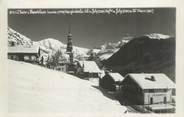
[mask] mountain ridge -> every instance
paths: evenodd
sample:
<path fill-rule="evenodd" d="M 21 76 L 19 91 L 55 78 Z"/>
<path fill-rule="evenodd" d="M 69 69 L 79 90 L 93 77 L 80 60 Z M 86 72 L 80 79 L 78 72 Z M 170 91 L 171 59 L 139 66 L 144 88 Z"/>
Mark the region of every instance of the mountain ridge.
<path fill-rule="evenodd" d="M 175 39 L 174 37 L 162 38 L 151 38 L 148 36 L 144 35 L 144 36 L 137 37 L 133 39 L 124 46 L 122 46 L 119 50 L 119 51 L 114 54 L 108 59 L 104 61 L 103 60 L 104 65 L 112 69 L 113 70 L 118 72 L 122 74 L 122 75 L 126 75 L 128 73 L 153 72 L 153 73 L 157 72 L 161 72 L 164 73 L 170 77 L 174 82 L 175 80 Z"/>
<path fill-rule="evenodd" d="M 29 38 L 20 33 L 9 27 L 8 30 L 8 45 L 11 46 L 12 46 L 12 42 L 16 45 L 28 46 L 37 45 L 41 47 L 43 49 L 48 51 L 50 56 L 51 55 L 52 55 L 58 51 L 60 51 L 64 54 L 66 50 L 66 44 L 65 44 L 58 40 L 53 38 L 49 38 L 38 41 L 33 41 Z M 81 47 L 73 46 L 74 56 L 74 57 L 81 56 L 86 56 L 86 55 L 89 50 L 89 49 Z"/>

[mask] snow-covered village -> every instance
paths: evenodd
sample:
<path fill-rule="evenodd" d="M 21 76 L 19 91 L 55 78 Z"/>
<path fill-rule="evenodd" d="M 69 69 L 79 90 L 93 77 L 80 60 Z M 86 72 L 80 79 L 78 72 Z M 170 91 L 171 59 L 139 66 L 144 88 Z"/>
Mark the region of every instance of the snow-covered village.
<path fill-rule="evenodd" d="M 28 28 L 24 22 L 28 21 L 26 18 L 19 22 L 17 19 L 18 15 L 13 16 L 9 15 L 9 26 L 7 30 L 8 44 L 7 56 L 8 60 L 9 98 L 8 108 L 9 112 L 15 113 L 30 112 L 28 113 L 46 112 L 82 114 L 84 115 L 97 113 L 102 115 L 106 114 L 114 116 L 120 116 L 124 114 L 135 113 L 175 113 L 175 89 L 175 36 L 167 34 L 163 34 L 162 32 L 140 33 L 139 35 L 127 34 L 120 38 L 115 40 L 106 40 L 97 45 L 87 44 L 92 40 L 82 39 L 86 41 L 86 47 L 81 46 L 77 43 L 83 43 L 84 41 L 77 42 L 78 37 L 76 32 L 80 30 L 80 38 L 82 38 L 81 29 L 88 30 L 89 26 L 84 26 L 80 24 L 82 28 L 76 28 L 75 22 L 70 21 L 65 23 L 62 34 L 55 32 L 49 32 L 63 37 L 61 39 L 53 37 L 49 37 L 42 39 L 35 39 L 29 36 L 29 32 L 34 32 L 34 29 Z M 36 21 L 40 18 L 32 18 L 29 23 L 37 22 L 41 23 L 45 21 Z M 102 38 L 106 32 L 97 32 Z M 94 38 L 93 43 L 99 39 L 95 40 L 95 34 L 89 34 Z M 53 22 L 47 26 L 50 28 L 56 28 L 51 26 Z M 66 20 L 71 20 L 73 16 L 71 16 Z M 19 30 L 21 26 L 26 30 Z M 125 22 L 131 23 L 131 21 L 126 20 Z M 123 33 L 124 29 L 118 31 Z M 40 32 L 37 29 L 38 37 Z M 109 28 L 116 27 L 111 25 Z M 81 21 L 85 23 L 90 21 Z M 102 27 L 104 25 L 97 24 Z M 95 23 L 93 27 L 97 26 Z M 85 20 L 85 18 L 80 19 Z"/>

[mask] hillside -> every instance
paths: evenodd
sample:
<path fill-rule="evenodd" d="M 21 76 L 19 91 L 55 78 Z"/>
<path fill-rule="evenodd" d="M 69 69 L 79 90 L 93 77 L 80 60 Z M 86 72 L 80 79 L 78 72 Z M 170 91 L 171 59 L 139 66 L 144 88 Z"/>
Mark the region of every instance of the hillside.
<path fill-rule="evenodd" d="M 109 42 L 102 45 L 101 45 L 100 49 L 101 48 L 99 52 L 98 51 L 97 55 L 101 61 L 103 60 L 107 60 L 109 58 L 115 53 L 123 46 L 130 41 L 133 37 L 123 37 L 122 40 L 121 40 L 117 42 Z"/>
<path fill-rule="evenodd" d="M 151 72 L 155 73 L 156 72 L 160 72 L 164 73 L 170 77 L 174 82 L 175 80 L 175 38 L 170 37 L 170 36 L 159 34 L 149 34 L 151 35 L 147 35 L 135 38 L 128 43 L 124 46 L 121 47 L 120 50 L 113 55 L 107 60 L 103 61 L 104 65 L 105 65 L 115 71 L 119 72 L 123 75 L 125 75 L 132 72 L 136 73 L 145 72 Z"/>
<path fill-rule="evenodd" d="M 92 116 L 96 114 L 101 115 L 107 114 L 109 117 L 112 113 L 114 116 L 120 116 L 125 112 L 126 108 L 120 105 L 118 101 L 109 98 L 104 96 L 99 90 L 91 86 L 90 81 L 82 80 L 74 76 L 70 75 L 60 72 L 48 69 L 35 65 L 27 63 L 8 60 L 8 68 L 9 91 L 8 108 L 10 113 L 28 113 L 37 114 L 37 112 L 50 113 L 57 113 L 77 115 L 81 114 L 84 115 Z"/>

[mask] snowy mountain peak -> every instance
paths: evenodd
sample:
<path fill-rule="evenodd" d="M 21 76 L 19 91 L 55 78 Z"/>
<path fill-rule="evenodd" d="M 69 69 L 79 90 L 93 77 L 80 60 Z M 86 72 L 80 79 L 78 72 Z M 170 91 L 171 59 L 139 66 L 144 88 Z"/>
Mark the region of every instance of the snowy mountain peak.
<path fill-rule="evenodd" d="M 58 40 L 51 38 L 46 39 L 39 41 L 34 43 L 37 44 L 43 47 L 48 50 L 55 51 L 57 51 L 63 48 L 67 48 L 65 47 L 67 46 Z"/>
<path fill-rule="evenodd" d="M 168 35 L 161 34 L 157 33 L 154 33 L 150 34 L 144 35 L 150 38 L 151 39 L 167 39 L 171 37 Z"/>
<path fill-rule="evenodd" d="M 47 38 L 49 39 L 40 40 L 42 41 L 35 42 L 35 44 L 39 44 L 38 45 L 43 47 L 48 50 L 52 53 L 55 53 L 57 51 L 61 51 L 63 53 L 63 57 L 66 50 L 67 45 L 63 43 L 58 40 L 51 38 Z M 73 48 L 74 56 L 74 57 L 79 56 L 86 56 L 86 55 L 89 50 L 90 49 L 79 47 L 74 46 Z"/>
<path fill-rule="evenodd" d="M 8 45 L 10 46 L 14 45 L 18 45 L 31 46 L 33 43 L 33 41 L 30 41 L 32 40 L 27 37 L 23 35 L 9 27 L 8 30 Z"/>

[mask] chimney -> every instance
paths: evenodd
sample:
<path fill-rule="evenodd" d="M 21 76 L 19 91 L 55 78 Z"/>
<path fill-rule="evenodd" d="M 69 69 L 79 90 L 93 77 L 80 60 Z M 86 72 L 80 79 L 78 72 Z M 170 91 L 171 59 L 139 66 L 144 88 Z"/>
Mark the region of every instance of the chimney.
<path fill-rule="evenodd" d="M 151 81 L 156 81 L 155 77 L 153 75 L 149 77 L 144 78 Z"/>
<path fill-rule="evenodd" d="M 155 81 L 155 77 L 152 75 L 150 79 L 151 81 Z"/>

